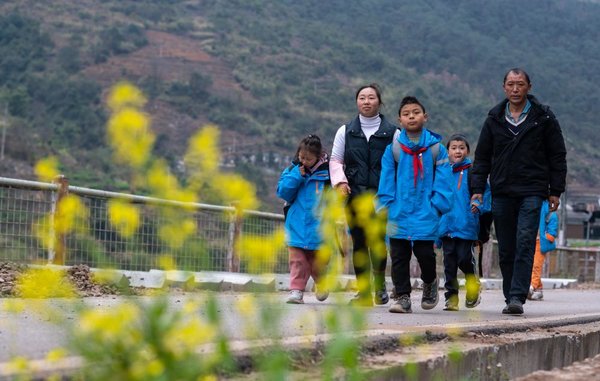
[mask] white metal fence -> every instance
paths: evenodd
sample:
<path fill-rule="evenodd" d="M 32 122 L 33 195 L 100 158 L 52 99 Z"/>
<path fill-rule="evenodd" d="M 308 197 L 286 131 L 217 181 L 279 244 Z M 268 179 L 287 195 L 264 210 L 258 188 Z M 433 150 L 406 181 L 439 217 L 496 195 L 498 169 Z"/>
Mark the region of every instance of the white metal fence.
<path fill-rule="evenodd" d="M 236 252 L 236 241 L 244 234 L 266 238 L 283 224 L 283 215 L 253 211 L 244 211 L 242 219 L 236 217 L 235 208 L 195 203 L 185 203 L 148 197 L 69 186 L 61 190 L 60 184 L 27 181 L 0 177 L 0 260 L 27 263 L 52 261 L 57 254 L 53 247 L 44 247 L 35 230 L 50 228 L 42 224 L 52 224 L 52 215 L 61 191 L 79 196 L 89 212 L 83 226 L 61 238 L 64 242 L 64 258 L 58 259 L 67 265 L 82 264 L 100 268 L 114 268 L 143 271 L 160 267 L 158 261 L 162 255 L 167 254 L 173 259 L 177 268 L 193 271 L 245 271 L 246 261 L 243 253 Z M 195 234 L 186 240 L 180 248 L 174 249 L 159 238 L 158 231 L 165 218 L 162 208 L 177 209 L 183 217 L 192 217 L 196 224 Z M 126 200 L 139 206 L 142 212 L 139 227 L 132 237 L 125 238 L 108 223 L 107 201 L 114 198 Z M 260 264 L 260 271 L 283 273 L 288 271 L 287 251 L 283 248 Z"/>

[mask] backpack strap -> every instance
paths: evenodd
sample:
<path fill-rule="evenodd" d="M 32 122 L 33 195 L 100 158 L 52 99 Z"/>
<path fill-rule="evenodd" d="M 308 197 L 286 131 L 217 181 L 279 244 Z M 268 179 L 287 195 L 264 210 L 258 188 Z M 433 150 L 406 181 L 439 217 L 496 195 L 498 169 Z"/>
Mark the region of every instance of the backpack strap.
<path fill-rule="evenodd" d="M 396 163 L 398 163 L 401 148 L 398 140 L 399 134 L 400 136 L 401 130 L 397 128 L 393 136 L 392 147 L 392 152 Z M 433 158 L 434 168 L 434 172 L 437 165 L 438 158 L 440 149 L 439 142 L 438 142 L 433 145 L 429 147 Z"/>

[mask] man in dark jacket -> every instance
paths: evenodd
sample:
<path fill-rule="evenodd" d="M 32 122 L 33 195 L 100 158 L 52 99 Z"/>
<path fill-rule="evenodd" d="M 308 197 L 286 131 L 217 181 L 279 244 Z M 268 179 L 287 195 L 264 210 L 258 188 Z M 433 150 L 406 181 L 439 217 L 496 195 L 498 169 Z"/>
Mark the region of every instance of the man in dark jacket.
<path fill-rule="evenodd" d="M 472 202 L 482 202 L 482 195 L 489 175 L 492 197 L 492 211 L 498 244 L 500 266 L 503 278 L 503 291 L 507 305 L 501 312 L 507 314 L 522 314 L 529 288 L 542 200 L 548 199 L 551 211 L 558 208 L 560 196 L 565 189 L 567 168 L 565 144 L 558 121 L 548 107 L 541 104 L 529 92 L 532 86 L 528 75 L 523 69 L 515 68 L 508 71 L 504 78 L 503 88 L 507 98 L 490 111 L 483 125 L 475 153 L 471 179 Z"/>

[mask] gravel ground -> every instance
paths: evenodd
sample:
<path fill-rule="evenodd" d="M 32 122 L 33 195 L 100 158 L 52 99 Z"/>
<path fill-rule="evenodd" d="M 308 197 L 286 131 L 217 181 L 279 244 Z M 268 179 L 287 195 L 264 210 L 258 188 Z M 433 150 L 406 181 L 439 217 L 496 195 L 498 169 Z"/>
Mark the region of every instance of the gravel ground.
<path fill-rule="evenodd" d="M 556 369 L 548 371 L 538 371 L 526 376 L 516 379 L 519 381 L 577 381 L 581 380 L 592 381 L 600 381 L 600 355 L 596 356 L 580 362 L 576 362 L 569 366 L 560 369 Z"/>

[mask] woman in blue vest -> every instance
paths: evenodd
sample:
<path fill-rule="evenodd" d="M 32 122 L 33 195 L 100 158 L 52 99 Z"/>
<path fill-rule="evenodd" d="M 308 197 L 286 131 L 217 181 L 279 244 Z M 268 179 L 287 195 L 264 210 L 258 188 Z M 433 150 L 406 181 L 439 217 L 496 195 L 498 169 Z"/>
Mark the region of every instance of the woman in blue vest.
<path fill-rule="evenodd" d="M 350 303 L 359 306 L 369 306 L 388 303 L 389 299 L 385 284 L 385 271 L 387 260 L 387 250 L 385 242 L 385 227 L 371 231 L 371 227 L 377 226 L 374 204 L 367 199 L 373 198 L 377 191 L 381 169 L 381 158 L 386 148 L 391 142 L 395 131 L 398 127 L 389 122 L 379 111 L 382 105 L 381 92 L 377 84 L 368 84 L 360 87 L 356 92 L 355 99 L 359 115 L 338 129 L 334 141 L 330 163 L 331 185 L 347 198 L 347 218 L 353 243 L 353 264 L 358 286 L 358 293 Z M 373 275 L 373 288 L 371 282 L 371 268 Z M 372 288 L 376 289 L 373 300 Z"/>

